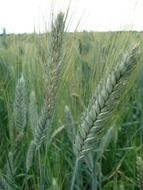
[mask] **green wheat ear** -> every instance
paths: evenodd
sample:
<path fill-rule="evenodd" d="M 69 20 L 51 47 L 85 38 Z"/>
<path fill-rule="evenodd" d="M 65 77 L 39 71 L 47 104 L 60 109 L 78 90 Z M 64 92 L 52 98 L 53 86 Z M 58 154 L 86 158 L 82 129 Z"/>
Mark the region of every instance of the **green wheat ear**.
<path fill-rule="evenodd" d="M 108 75 L 102 83 L 98 85 L 97 90 L 93 97 L 90 101 L 87 109 L 83 115 L 81 123 L 78 133 L 76 136 L 74 147 L 74 151 L 78 160 L 85 156 L 87 153 L 96 148 L 96 147 L 99 143 L 102 134 L 105 127 L 105 122 L 109 120 L 112 117 L 111 114 L 115 109 L 119 103 L 120 101 L 120 97 L 126 88 L 127 86 L 128 79 L 131 73 L 131 72 L 136 64 L 139 56 L 138 48 L 136 45 L 135 47 L 125 53 L 124 54 L 120 62 L 111 74 Z"/>
<path fill-rule="evenodd" d="M 43 65 L 44 72 L 44 76 L 46 87 L 46 100 L 44 101 L 44 105 L 41 111 L 41 113 L 38 119 L 37 118 L 37 112 L 33 102 L 33 94 L 31 94 L 32 97 L 29 109 L 30 117 L 30 122 L 34 137 L 34 141 L 36 148 L 36 149 L 40 147 L 45 138 L 47 134 L 47 131 L 51 124 L 51 120 L 53 115 L 53 109 L 57 92 L 58 82 L 60 77 L 61 67 L 61 54 L 63 43 L 64 29 L 65 23 L 64 19 L 64 15 L 63 13 L 59 13 L 56 18 L 55 22 L 52 23 L 52 27 L 49 39 L 50 38 L 48 46 L 49 47 L 48 52 L 48 59 L 47 63 Z"/>
<path fill-rule="evenodd" d="M 142 158 L 138 156 L 136 161 L 137 171 L 137 184 L 140 190 L 143 190 L 143 162 Z"/>
<path fill-rule="evenodd" d="M 80 159 L 84 158 L 84 157 L 94 149 L 95 150 L 99 144 L 102 137 L 103 137 L 105 130 L 106 126 L 106 122 L 112 119 L 112 115 L 113 111 L 117 108 L 122 98 L 121 97 L 123 93 L 126 89 L 126 87 L 130 88 L 128 84 L 128 80 L 130 77 L 132 72 L 136 65 L 138 61 L 139 55 L 138 46 L 135 46 L 128 51 L 124 53 L 121 59 L 121 61 L 111 73 L 104 78 L 103 82 L 100 83 L 97 87 L 96 91 L 93 95 L 85 112 L 83 113 L 80 126 L 77 134 L 75 140 L 74 146 L 74 150 L 76 157 L 76 159 L 73 174 L 71 183 L 70 190 L 73 190 L 74 188 L 76 176 Z"/>
<path fill-rule="evenodd" d="M 66 126 L 65 124 L 67 132 L 69 138 L 72 143 L 73 143 L 76 135 L 76 131 L 73 118 L 72 115 L 72 114 L 68 106 L 65 106 L 65 111 L 64 109 L 65 113 L 65 118 Z"/>
<path fill-rule="evenodd" d="M 25 95 L 25 81 L 23 76 L 21 76 L 20 80 L 19 78 L 16 86 L 15 99 L 14 107 L 15 121 L 15 125 L 19 132 L 23 132 L 26 125 L 26 108 L 25 104 L 26 106 Z"/>
<path fill-rule="evenodd" d="M 42 109 L 36 125 L 34 129 L 33 130 L 33 140 L 31 140 L 30 145 L 29 145 L 26 157 L 26 171 L 27 173 L 30 169 L 32 165 L 33 158 L 35 151 L 39 149 L 41 146 L 41 145 L 44 141 L 48 133 L 48 130 L 50 126 L 50 119 L 48 115 L 47 106 L 45 103 Z"/>
<path fill-rule="evenodd" d="M 51 116 L 53 112 L 53 108 L 55 103 L 55 99 L 57 94 L 58 87 L 61 73 L 62 63 L 62 52 L 63 46 L 64 32 L 65 24 L 64 15 L 61 11 L 57 16 L 56 20 L 52 24 L 51 30 L 49 38 L 48 49 L 48 58 L 47 62 L 44 66 L 45 76 L 44 76 L 46 88 L 46 96 L 48 112 L 50 116 Z"/>
<path fill-rule="evenodd" d="M 46 64 L 44 66 L 44 77 L 46 85 L 46 100 L 38 120 L 37 123 L 34 133 L 34 142 L 37 148 L 41 145 L 47 134 L 47 131 L 51 124 L 51 119 L 53 115 L 53 109 L 57 92 L 58 85 L 58 81 L 60 77 L 61 67 L 61 54 L 63 42 L 64 30 L 65 23 L 64 19 L 64 15 L 63 13 L 59 13 L 54 23 L 52 23 L 52 27 L 50 35 L 48 54 L 48 60 Z"/>
<path fill-rule="evenodd" d="M 42 109 L 38 120 L 37 125 L 35 128 L 34 141 L 34 142 L 36 146 L 36 148 L 39 148 L 47 135 L 48 130 L 50 126 L 51 122 L 48 114 L 47 107 L 46 103 L 45 103 Z"/>

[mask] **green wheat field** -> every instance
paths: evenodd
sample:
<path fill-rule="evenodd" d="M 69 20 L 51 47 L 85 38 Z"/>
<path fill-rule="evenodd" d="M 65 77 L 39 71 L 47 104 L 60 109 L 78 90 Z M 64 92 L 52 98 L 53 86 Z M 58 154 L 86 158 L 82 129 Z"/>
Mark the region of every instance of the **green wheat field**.
<path fill-rule="evenodd" d="M 143 33 L 131 31 L 121 32 L 75 32 L 71 33 L 67 32 L 65 28 L 66 17 L 61 11 L 51 24 L 51 32 L 39 34 L 35 33 L 31 34 L 7 34 L 5 29 L 0 36 L 0 190 L 143 190 Z"/>

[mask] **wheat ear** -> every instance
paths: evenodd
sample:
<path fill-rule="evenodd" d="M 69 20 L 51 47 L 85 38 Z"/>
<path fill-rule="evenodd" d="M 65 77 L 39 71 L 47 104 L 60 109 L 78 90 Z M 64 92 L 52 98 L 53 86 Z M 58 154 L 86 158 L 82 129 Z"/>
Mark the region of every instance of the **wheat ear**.
<path fill-rule="evenodd" d="M 137 167 L 137 184 L 140 190 L 143 190 L 143 161 L 141 157 L 137 157 L 136 163 Z"/>
<path fill-rule="evenodd" d="M 76 160 L 73 174 L 72 179 L 70 190 L 73 190 L 76 176 L 77 173 L 79 160 L 81 159 L 92 150 L 97 148 L 97 146 L 99 143 L 101 138 L 101 134 L 102 134 L 105 127 L 104 125 L 107 120 L 111 118 L 111 114 L 118 104 L 120 99 L 121 93 L 125 90 L 127 82 L 127 80 L 137 62 L 138 58 L 138 54 L 139 54 L 137 45 L 131 49 L 131 50 L 126 52 L 123 56 L 120 63 L 117 66 L 112 73 L 108 75 L 102 83 L 100 83 L 95 94 L 94 94 L 92 99 L 91 99 L 87 108 L 87 109 L 83 115 L 85 117 L 82 117 L 81 125 L 79 126 L 79 130 L 76 136 L 74 146 L 74 151 L 76 156 Z"/>
<path fill-rule="evenodd" d="M 51 32 L 50 33 L 48 47 L 48 60 L 46 64 L 44 66 L 45 76 L 46 92 L 47 108 L 49 115 L 52 115 L 53 111 L 54 103 L 55 105 L 55 100 L 57 93 L 58 86 L 61 72 L 62 60 L 62 52 L 64 33 L 65 22 L 64 19 L 64 15 L 61 11 L 57 16 L 56 20 L 52 24 Z"/>
<path fill-rule="evenodd" d="M 135 47 L 130 50 L 131 51 L 125 52 L 123 56 L 120 64 L 118 64 L 114 71 L 110 74 L 108 76 L 103 83 L 99 84 L 97 88 L 96 97 L 94 95 L 85 113 L 85 115 L 79 127 L 79 131 L 76 137 L 74 146 L 74 150 L 76 155 L 78 159 L 80 159 L 91 150 L 95 148 L 99 141 L 100 134 L 104 128 L 103 126 L 107 120 L 111 117 L 111 114 L 115 107 L 118 105 L 121 94 L 126 87 L 128 77 L 129 77 L 134 66 L 136 65 L 138 56 L 138 49 L 139 48 Z"/>
<path fill-rule="evenodd" d="M 39 117 L 37 125 L 35 129 L 34 142 L 36 146 L 36 148 L 39 148 L 44 140 L 47 134 L 47 131 L 50 125 L 50 119 L 48 114 L 47 109 L 46 103 L 45 103 L 41 111 L 41 113 Z"/>
<path fill-rule="evenodd" d="M 53 109 L 55 101 L 56 93 L 57 93 L 58 81 L 60 76 L 61 66 L 61 52 L 63 43 L 64 27 L 65 23 L 64 19 L 64 15 L 63 13 L 59 13 L 54 23 L 52 23 L 52 26 L 49 43 L 48 48 L 49 46 L 48 53 L 48 61 L 44 66 L 44 76 L 46 87 L 46 103 L 45 103 L 40 116 L 34 132 L 34 142 L 36 146 L 36 148 L 40 147 L 41 143 L 42 143 L 44 138 L 46 137 L 48 128 L 49 128 L 51 123 L 51 119 L 53 115 Z"/>
<path fill-rule="evenodd" d="M 76 132 L 74 122 L 71 111 L 70 110 L 68 106 L 65 106 L 65 111 L 64 109 L 65 113 L 65 116 L 66 128 L 68 136 L 72 144 L 73 142 L 74 144 L 75 135 L 76 137 Z"/>
<path fill-rule="evenodd" d="M 28 172 L 32 165 L 33 158 L 35 151 L 39 149 L 40 148 L 42 143 L 43 143 L 45 138 L 46 138 L 50 124 L 50 119 L 47 113 L 48 113 L 47 110 L 47 106 L 45 103 L 41 111 L 39 118 L 37 122 L 37 124 L 33 130 L 33 140 L 31 140 L 30 145 L 29 145 L 26 157 L 26 171 Z"/>
<path fill-rule="evenodd" d="M 21 76 L 20 80 L 19 78 L 16 86 L 15 98 L 14 109 L 15 118 L 15 122 L 16 128 L 20 131 L 18 132 L 23 132 L 24 129 L 26 124 L 26 108 L 25 104 L 26 106 L 25 97 L 25 81 L 23 76 Z"/>
<path fill-rule="evenodd" d="M 48 57 L 48 61 L 44 66 L 44 71 L 45 71 L 44 75 L 46 86 L 46 98 L 43 109 L 42 109 L 40 117 L 39 117 L 37 125 L 35 129 L 34 140 L 36 147 L 40 147 L 41 144 L 43 140 L 46 136 L 47 135 L 47 131 L 51 124 L 51 120 L 53 116 L 53 109 L 55 101 L 56 94 L 57 92 L 58 82 L 60 74 L 61 66 L 61 52 L 63 43 L 64 27 L 65 23 L 64 19 L 64 15 L 63 13 L 59 13 L 54 23 L 52 23 L 52 28 L 50 36 L 49 44 Z"/>

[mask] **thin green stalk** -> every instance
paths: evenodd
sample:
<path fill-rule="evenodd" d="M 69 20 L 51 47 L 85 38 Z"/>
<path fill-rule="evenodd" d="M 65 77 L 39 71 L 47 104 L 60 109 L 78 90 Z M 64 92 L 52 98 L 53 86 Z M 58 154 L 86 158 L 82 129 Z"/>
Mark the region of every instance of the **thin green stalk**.
<path fill-rule="evenodd" d="M 92 177 L 92 190 L 97 190 L 97 180 L 96 171 L 96 167 L 94 163 L 94 168 L 92 170 L 92 175 L 91 173 Z"/>
<path fill-rule="evenodd" d="M 40 153 L 40 149 L 37 150 L 38 155 L 39 167 L 39 175 L 40 173 L 39 180 L 39 184 L 41 190 L 42 179 L 41 181 L 42 177 L 41 164 L 41 158 Z"/>
<path fill-rule="evenodd" d="M 79 163 L 79 159 L 76 159 L 73 172 L 71 184 L 70 190 L 73 190 L 74 188 L 75 183 L 78 170 Z"/>
<path fill-rule="evenodd" d="M 45 154 L 44 167 L 45 165 L 44 170 L 44 172 L 43 176 L 44 174 L 44 179 L 48 179 L 47 178 L 47 169 L 46 165 L 47 167 L 48 155 L 47 157 L 49 149 L 49 144 L 47 142 L 46 144 L 45 150 Z M 44 180 L 43 189 L 45 189 L 45 180 Z"/>

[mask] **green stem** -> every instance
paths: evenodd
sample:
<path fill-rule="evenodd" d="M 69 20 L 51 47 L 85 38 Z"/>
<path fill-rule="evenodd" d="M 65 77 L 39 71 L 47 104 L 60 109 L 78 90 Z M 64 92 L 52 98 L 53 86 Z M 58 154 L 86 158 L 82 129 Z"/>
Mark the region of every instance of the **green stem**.
<path fill-rule="evenodd" d="M 92 171 L 92 190 L 96 190 L 97 188 L 97 177 L 96 176 L 95 165 Z"/>
<path fill-rule="evenodd" d="M 76 159 L 74 167 L 74 171 L 73 172 L 71 185 L 70 190 L 73 190 L 74 188 L 76 178 L 78 169 L 79 161 L 79 159 Z"/>
<path fill-rule="evenodd" d="M 41 161 L 40 148 L 37 150 L 38 155 L 39 167 L 39 176 L 40 174 L 39 179 L 39 186 L 41 189 L 42 179 L 42 174 Z"/>

